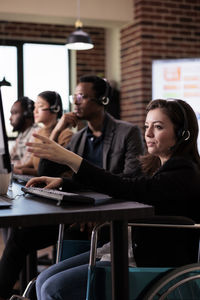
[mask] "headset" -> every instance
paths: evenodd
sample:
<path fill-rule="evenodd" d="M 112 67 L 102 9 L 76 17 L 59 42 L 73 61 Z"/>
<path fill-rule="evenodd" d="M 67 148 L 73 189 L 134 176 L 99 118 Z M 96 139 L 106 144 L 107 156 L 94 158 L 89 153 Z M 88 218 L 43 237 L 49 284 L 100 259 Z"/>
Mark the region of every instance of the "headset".
<path fill-rule="evenodd" d="M 53 104 L 48 108 L 45 108 L 41 110 L 44 111 L 49 111 L 53 113 L 57 113 L 56 114 L 60 112 L 61 110 L 61 108 L 59 104 L 59 96 L 57 92 L 53 92 L 55 93 L 55 103 Z"/>
<path fill-rule="evenodd" d="M 170 98 L 166 100 L 175 102 L 181 111 L 183 116 L 183 126 L 182 128 L 178 130 L 177 135 L 178 140 L 176 144 L 169 149 L 173 150 L 176 147 L 181 143 L 190 139 L 190 132 L 188 128 L 189 128 L 188 124 L 188 120 L 185 109 L 184 108 L 181 104 L 177 99 Z"/>
<path fill-rule="evenodd" d="M 106 84 L 106 89 L 104 95 L 99 97 L 98 100 L 98 102 L 99 100 L 101 104 L 105 106 L 108 105 L 108 104 L 110 100 L 108 96 L 109 96 L 110 86 L 106 79 L 104 79 L 104 80 Z"/>
<path fill-rule="evenodd" d="M 58 101 L 59 96 L 57 92 L 53 92 L 55 93 L 55 103 L 54 104 L 50 106 L 49 110 L 53 113 L 57 113 L 60 112 L 61 108 L 59 104 L 59 99 Z"/>
<path fill-rule="evenodd" d="M 18 100 L 21 104 L 22 108 L 23 106 L 24 111 L 23 116 L 26 118 L 34 118 L 33 112 L 34 110 L 34 101 L 30 99 L 27 97 L 23 97 Z"/>

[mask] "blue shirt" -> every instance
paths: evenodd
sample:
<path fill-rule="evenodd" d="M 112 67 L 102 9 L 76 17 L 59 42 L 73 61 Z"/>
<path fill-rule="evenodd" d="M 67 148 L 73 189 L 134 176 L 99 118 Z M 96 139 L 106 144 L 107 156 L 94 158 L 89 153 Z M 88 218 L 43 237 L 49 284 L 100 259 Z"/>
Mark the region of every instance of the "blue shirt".
<path fill-rule="evenodd" d="M 87 129 L 87 133 L 86 142 L 84 150 L 84 154 L 83 157 L 90 162 L 97 166 L 102 168 L 103 166 L 103 150 L 104 134 L 106 126 L 107 120 L 106 116 L 103 123 L 102 135 L 98 137 L 95 137 L 89 127 Z"/>

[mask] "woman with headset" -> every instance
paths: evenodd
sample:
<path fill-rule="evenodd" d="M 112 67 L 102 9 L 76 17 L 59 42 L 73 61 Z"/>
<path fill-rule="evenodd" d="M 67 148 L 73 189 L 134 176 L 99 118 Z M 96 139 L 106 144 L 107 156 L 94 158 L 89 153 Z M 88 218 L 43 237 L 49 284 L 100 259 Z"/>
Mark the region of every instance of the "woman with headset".
<path fill-rule="evenodd" d="M 157 215 L 166 215 L 183 216 L 191 218 L 198 222 L 200 219 L 199 215 L 200 207 L 199 197 L 200 191 L 200 159 L 197 147 L 198 125 L 195 114 L 191 107 L 184 101 L 175 99 L 163 100 L 158 99 L 150 102 L 147 108 L 147 114 L 145 124 L 145 138 L 148 154 L 141 158 L 141 175 L 131 179 L 119 177 L 94 166 L 79 156 L 61 147 L 54 142 L 45 137 L 34 134 L 43 143 L 27 143 L 29 149 L 36 157 L 40 157 L 52 160 L 69 166 L 75 173 L 73 180 L 79 182 L 87 186 L 88 184 L 97 190 L 117 198 L 127 199 L 153 205 Z M 36 282 L 37 296 L 39 300 L 61 299 L 65 300 L 76 299 L 81 300 L 85 298 L 87 279 L 87 267 L 89 254 L 87 253 L 63 261 L 58 264 L 51 267 L 41 273 Z M 57 188 L 62 186 L 63 190 L 69 191 L 70 187 L 67 180 L 62 178 L 39 177 L 30 180 L 26 186 L 34 186 L 42 183 L 46 184 L 46 188 Z M 160 263 L 165 264 L 165 256 L 162 254 Z M 105 263 L 100 260 L 96 264 L 101 264 Z M 54 152 L 58 154 L 55 158 Z"/>
<path fill-rule="evenodd" d="M 62 105 L 61 97 L 57 92 L 53 91 L 44 91 L 39 94 L 36 101 L 35 100 L 34 117 L 35 123 L 42 124 L 42 128 L 38 129 L 37 133 L 45 137 L 49 137 L 56 125 L 58 121 L 61 117 L 63 112 Z M 14 173 L 19 174 L 28 174 L 37 176 L 37 172 L 39 163 L 39 158 L 35 157 L 32 155 L 29 161 L 22 165 L 18 165 L 18 166 L 14 168 Z M 58 144 L 64 147 L 68 144 L 72 136 L 72 131 L 67 128 L 60 133 L 56 140 Z M 35 139 L 36 142 L 40 140 Z"/>

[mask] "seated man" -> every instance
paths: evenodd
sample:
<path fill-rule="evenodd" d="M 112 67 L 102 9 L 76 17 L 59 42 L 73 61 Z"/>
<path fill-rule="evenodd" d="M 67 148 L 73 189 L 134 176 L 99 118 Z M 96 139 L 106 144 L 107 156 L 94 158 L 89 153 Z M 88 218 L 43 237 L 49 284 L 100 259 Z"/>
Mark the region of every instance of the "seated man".
<path fill-rule="evenodd" d="M 18 132 L 18 136 L 13 147 L 12 148 L 10 152 L 11 159 L 14 165 L 16 166 L 20 164 L 23 164 L 30 159 L 31 154 L 26 150 L 26 144 L 30 139 L 33 133 L 37 127 L 38 126 L 34 124 L 34 117 L 33 113 L 34 109 L 34 101 L 33 101 L 27 97 L 23 97 L 14 102 L 14 103 L 11 108 L 11 111 L 10 122 L 13 127 L 13 131 L 17 131 Z"/>
<path fill-rule="evenodd" d="M 74 112 L 63 115 L 51 134 L 50 138 L 57 141 L 57 137 L 62 130 L 70 125 L 75 126 L 79 119 L 87 121 L 87 126 L 73 136 L 67 148 L 80 155 L 89 161 L 98 166 L 117 174 L 128 176 L 133 176 L 133 172 L 137 169 L 138 165 L 137 156 L 143 153 L 143 143 L 141 134 L 139 128 L 132 124 L 115 119 L 105 112 L 105 107 L 108 103 L 110 88 L 106 81 L 96 76 L 83 76 L 80 80 L 76 88 L 74 96 Z M 40 249 L 56 243 L 58 235 L 58 226 L 42 226 L 30 228 L 17 228 L 13 229 L 7 242 L 0 263 L 0 297 L 6 298 L 10 295 L 13 286 L 17 279 L 25 258 L 31 251 Z M 39 168 L 40 175 L 58 176 L 66 170 L 65 166 L 53 163 L 47 160 L 41 160 Z"/>
<path fill-rule="evenodd" d="M 75 126 L 78 120 L 86 120 L 88 125 L 74 135 L 66 147 L 67 149 L 76 153 L 98 166 L 103 168 L 115 174 L 132 174 L 133 170 L 136 169 L 137 161 L 137 157 L 143 153 L 143 143 L 140 130 L 137 126 L 130 123 L 119 120 L 117 120 L 105 111 L 106 106 L 109 102 L 109 95 L 111 92 L 111 87 L 106 81 L 96 76 L 82 76 L 77 86 L 73 97 L 74 103 L 74 112 L 68 114 L 64 114 L 59 122 L 52 132 L 50 138 L 56 141 L 56 139 L 60 132 L 70 125 Z M 68 167 L 42 159 L 39 166 L 38 173 L 39 176 L 45 175 L 48 176 L 58 176 Z"/>

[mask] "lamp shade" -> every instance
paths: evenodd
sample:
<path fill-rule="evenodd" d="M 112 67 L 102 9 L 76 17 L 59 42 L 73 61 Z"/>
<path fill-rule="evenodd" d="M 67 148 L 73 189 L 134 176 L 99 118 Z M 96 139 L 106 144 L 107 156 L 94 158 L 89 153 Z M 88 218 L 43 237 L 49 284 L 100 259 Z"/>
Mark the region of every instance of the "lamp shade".
<path fill-rule="evenodd" d="M 83 31 L 81 27 L 78 27 L 75 31 L 70 34 L 67 40 L 66 46 L 68 49 L 75 50 L 88 50 L 93 48 L 94 46 L 92 43 L 90 36 L 85 32 Z"/>
<path fill-rule="evenodd" d="M 0 87 L 3 86 L 11 86 L 11 83 L 6 80 L 4 76 L 2 81 L 0 81 Z"/>

